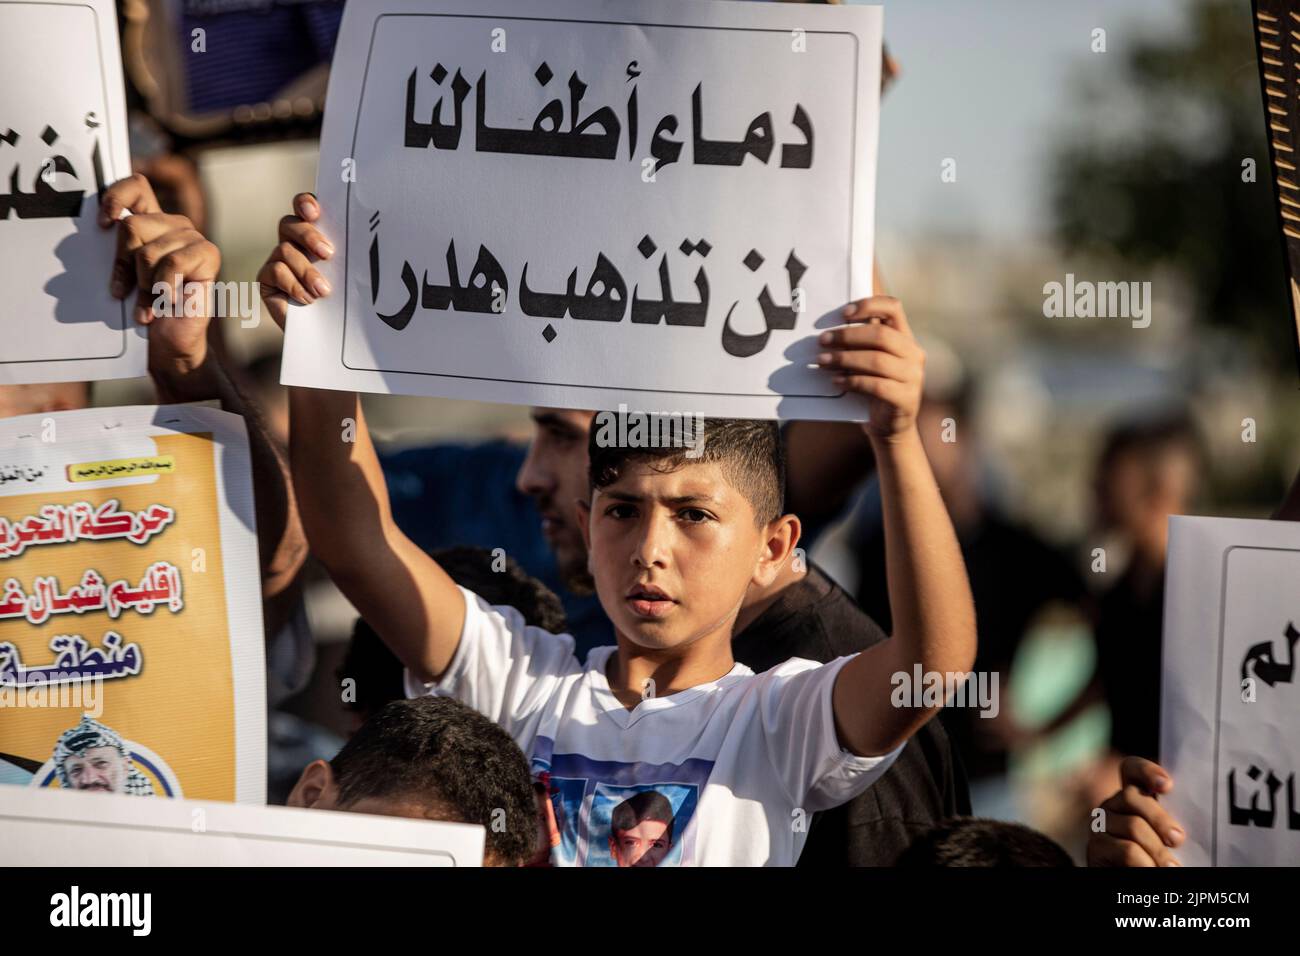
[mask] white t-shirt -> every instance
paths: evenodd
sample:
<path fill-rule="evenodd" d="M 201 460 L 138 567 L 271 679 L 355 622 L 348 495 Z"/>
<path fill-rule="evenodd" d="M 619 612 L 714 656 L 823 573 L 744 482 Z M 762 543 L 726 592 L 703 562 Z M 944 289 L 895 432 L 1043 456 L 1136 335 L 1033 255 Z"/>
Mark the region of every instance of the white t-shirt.
<path fill-rule="evenodd" d="M 849 656 L 823 665 L 796 658 L 758 676 L 739 662 L 723 678 L 666 696 L 649 696 L 630 711 L 613 696 L 604 671 L 615 647 L 593 648 L 584 667 L 573 656 L 574 639 L 527 625 L 515 608 L 491 606 L 465 588 L 466 620 L 452 664 L 437 684 L 423 684 L 406 674 L 407 696 L 449 693 L 500 723 L 529 757 L 534 775 L 548 788 L 561 841 L 551 852 L 554 865 L 712 865 L 721 866 L 794 865 L 803 847 L 812 813 L 844 803 L 862 792 L 884 773 L 902 748 L 878 757 L 860 758 L 839 746 L 832 711 L 832 690 L 837 673 Z"/>

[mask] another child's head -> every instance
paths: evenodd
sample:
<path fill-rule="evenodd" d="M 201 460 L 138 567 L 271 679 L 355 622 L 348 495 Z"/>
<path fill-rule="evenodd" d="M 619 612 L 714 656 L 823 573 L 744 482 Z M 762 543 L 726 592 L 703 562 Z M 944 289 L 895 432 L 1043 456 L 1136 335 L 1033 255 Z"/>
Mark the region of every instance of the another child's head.
<path fill-rule="evenodd" d="M 700 422 L 690 448 L 653 439 L 658 432 L 650 417 L 631 414 L 598 413 L 589 438 L 591 500 L 586 528 L 590 567 L 603 608 L 622 637 L 647 649 L 679 649 L 711 634 L 729 641 L 732 624 L 750 585 L 770 585 L 798 541 L 799 521 L 784 512 L 784 450 L 775 421 L 711 419 Z"/>
<path fill-rule="evenodd" d="M 1020 824 L 972 817 L 954 817 L 943 821 L 916 837 L 894 864 L 900 867 L 1069 867 L 1074 865 L 1068 853 L 1059 845 L 1045 835 Z"/>
<path fill-rule="evenodd" d="M 288 801 L 288 806 L 367 813 L 483 825 L 486 830 L 485 864 L 519 866 L 533 856 L 537 838 L 537 809 L 527 760 L 507 732 L 490 719 L 453 698 L 440 696 L 390 702 L 367 720 L 331 761 L 315 760 L 303 772 Z"/>
<path fill-rule="evenodd" d="M 619 804 L 611 813 L 609 844 L 610 853 L 619 867 L 654 867 L 659 865 L 673 847 L 675 819 L 671 804 L 667 797 L 655 790 L 647 790 L 638 793 Z"/>

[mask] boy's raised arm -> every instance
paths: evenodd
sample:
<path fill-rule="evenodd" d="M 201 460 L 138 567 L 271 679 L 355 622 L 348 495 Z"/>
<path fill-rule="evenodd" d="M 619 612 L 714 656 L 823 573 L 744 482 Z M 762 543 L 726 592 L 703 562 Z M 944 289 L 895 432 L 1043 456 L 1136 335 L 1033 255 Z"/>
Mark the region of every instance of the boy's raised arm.
<path fill-rule="evenodd" d="M 915 425 L 922 394 L 924 355 L 913 337 L 900 301 L 880 295 L 847 307 L 846 326 L 823 333 L 819 364 L 837 374 L 837 383 L 868 396 L 870 421 L 864 427 L 872 445 L 882 492 L 888 586 L 894 629 L 892 638 L 856 655 L 840 672 L 834 691 L 834 713 L 841 742 L 862 757 L 887 753 L 899 746 L 938 710 L 893 705 L 894 674 L 903 673 L 911 680 L 917 663 L 923 673 L 964 674 L 973 666 L 976 647 L 975 607 L 957 539 Z"/>
<path fill-rule="evenodd" d="M 356 393 L 290 387 L 290 465 L 301 518 L 312 552 L 319 558 L 342 591 L 417 679 L 427 682 L 438 678 L 449 666 L 458 645 L 466 611 L 463 595 L 448 575 L 394 524 L 383 475 Z M 306 304 L 329 292 L 310 263 L 333 253 L 313 223 L 320 213 L 310 193 L 295 197 L 296 214 L 281 221 L 281 241 L 259 275 L 263 296 L 275 320 L 283 327 L 289 299 Z M 300 313 L 299 321 L 310 321 L 310 313 Z"/>

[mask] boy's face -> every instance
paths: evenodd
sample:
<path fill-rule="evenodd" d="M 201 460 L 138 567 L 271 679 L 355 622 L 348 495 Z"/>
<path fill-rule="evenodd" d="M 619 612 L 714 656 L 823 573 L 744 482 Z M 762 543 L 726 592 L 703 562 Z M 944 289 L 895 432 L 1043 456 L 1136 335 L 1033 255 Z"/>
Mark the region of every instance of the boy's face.
<path fill-rule="evenodd" d="M 656 820 L 644 820 L 631 829 L 612 831 L 609 841 L 610 852 L 619 867 L 657 867 L 672 849 L 670 830 L 672 822 Z"/>
<path fill-rule="evenodd" d="M 780 530 L 790 518 L 759 528 L 751 502 L 729 482 L 717 463 L 685 463 L 665 474 L 655 470 L 653 462 L 628 463 L 617 481 L 593 493 L 587 530 L 590 554 L 589 565 L 602 606 L 620 635 L 643 648 L 662 650 L 684 647 L 720 630 L 728 641 L 733 621 L 751 582 L 764 586 L 771 583 L 790 549 Z"/>

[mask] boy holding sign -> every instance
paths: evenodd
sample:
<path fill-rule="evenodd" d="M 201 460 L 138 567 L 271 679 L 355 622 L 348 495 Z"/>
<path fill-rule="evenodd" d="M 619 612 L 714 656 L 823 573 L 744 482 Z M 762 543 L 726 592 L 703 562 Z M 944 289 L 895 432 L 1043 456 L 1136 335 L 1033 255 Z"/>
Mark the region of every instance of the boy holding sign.
<path fill-rule="evenodd" d="M 499 721 L 531 756 L 534 773 L 548 788 L 559 832 L 551 860 L 559 864 L 616 865 L 608 850 L 614 811 L 639 793 L 658 792 L 672 805 L 674 836 L 663 865 L 792 864 L 806 840 L 806 814 L 851 800 L 883 773 L 906 741 L 936 710 L 891 704 L 892 675 L 920 668 L 943 673 L 969 669 L 975 649 L 973 606 L 957 542 L 915 430 L 923 360 L 898 301 L 878 296 L 849 306 L 845 316 L 877 320 L 851 351 L 837 351 L 826 364 L 871 401 L 870 437 L 885 497 L 890 592 L 897 626 L 892 640 L 823 666 L 796 659 L 758 676 L 732 659 L 731 636 L 745 594 L 773 583 L 799 540 L 799 520 L 782 512 L 784 464 L 775 422 L 707 421 L 702 454 L 687 458 L 680 448 L 632 448 L 602 441 L 626 429 L 592 430 L 591 494 L 583 528 L 598 596 L 617 633 L 617 647 L 594 650 L 583 668 L 572 655 L 572 639 L 525 626 L 513 608 L 493 608 L 461 589 L 393 524 L 380 467 L 355 394 L 297 388 L 291 391 L 293 473 L 309 541 L 336 581 L 407 667 L 409 694 L 451 693 Z M 307 251 L 320 256 L 324 236 L 303 222 L 297 234 L 280 246 L 260 277 L 278 322 L 290 297 L 304 303 L 331 291 L 318 285 Z"/>

